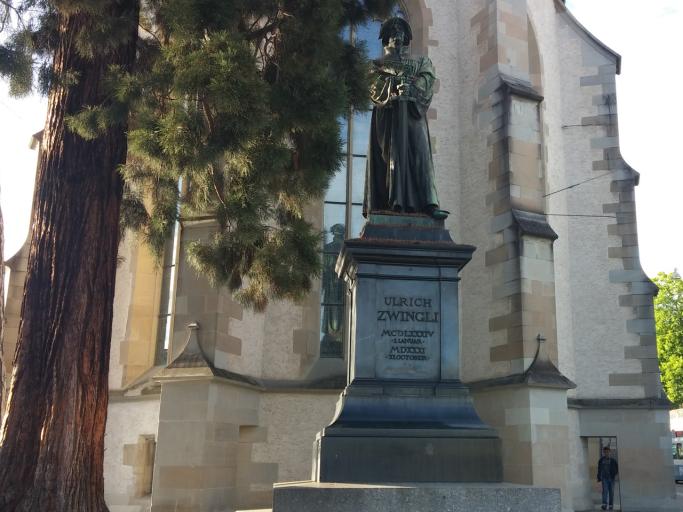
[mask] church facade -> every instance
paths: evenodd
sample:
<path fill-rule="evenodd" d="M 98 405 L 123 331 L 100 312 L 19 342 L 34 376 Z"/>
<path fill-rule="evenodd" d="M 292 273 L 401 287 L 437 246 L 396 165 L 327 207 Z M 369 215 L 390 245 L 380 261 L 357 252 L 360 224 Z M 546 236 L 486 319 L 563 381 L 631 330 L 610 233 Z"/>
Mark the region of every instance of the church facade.
<path fill-rule="evenodd" d="M 478 414 L 502 437 L 504 481 L 561 489 L 564 511 L 593 510 L 595 493 L 595 467 L 601 446 L 609 445 L 618 457 L 620 472 L 618 498 L 624 511 L 676 511 L 668 408 L 660 383 L 652 299 L 657 290 L 640 268 L 634 190 L 640 175 L 620 156 L 615 77 L 620 71 L 620 57 L 579 24 L 561 0 L 404 0 L 402 12 L 413 28 L 412 52 L 430 57 L 438 77 L 428 117 L 440 205 L 451 212 L 446 223 L 457 243 L 476 245 L 473 259 L 462 272 L 460 304 L 461 376 L 471 388 Z M 106 499 L 112 512 L 230 511 L 269 508 L 273 483 L 310 479 L 315 435 L 333 419 L 337 399 L 346 382 L 344 334 L 344 288 L 333 272 L 342 239 L 357 237 L 363 223 L 362 206 L 369 122 L 369 113 L 357 113 L 343 122 L 348 158 L 322 201 L 309 207 L 308 215 L 324 232 L 322 277 L 304 303 L 272 303 L 263 314 L 241 308 L 225 289 L 213 288 L 190 268 L 183 256 L 185 244 L 211 234 L 211 221 L 179 222 L 161 266 L 131 234 L 122 241 L 117 279 L 105 462 Z M 12 352 L 26 261 L 25 249 L 8 262 L 11 269 L 6 352 Z M 372 55 L 379 51 L 378 23 L 350 29 L 355 41 L 365 40 Z M 552 361 L 562 378 L 531 370 L 539 358 Z"/>

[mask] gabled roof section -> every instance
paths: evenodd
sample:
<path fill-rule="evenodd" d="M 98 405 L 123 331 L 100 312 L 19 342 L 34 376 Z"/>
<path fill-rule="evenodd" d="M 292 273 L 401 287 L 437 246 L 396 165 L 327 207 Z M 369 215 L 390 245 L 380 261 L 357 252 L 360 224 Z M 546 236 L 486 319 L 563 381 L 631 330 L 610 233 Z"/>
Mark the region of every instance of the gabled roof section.
<path fill-rule="evenodd" d="M 574 28 L 578 34 L 599 51 L 615 61 L 617 74 L 621 74 L 621 55 L 613 50 L 602 42 L 577 20 L 574 16 L 568 9 L 565 4 L 565 0 L 554 0 L 557 11 L 567 20 L 568 24 Z"/>
<path fill-rule="evenodd" d="M 521 232 L 530 235 L 551 240 L 557 240 L 558 236 L 547 221 L 546 215 L 533 212 L 529 212 L 516 209 L 512 209 L 512 214 Z"/>

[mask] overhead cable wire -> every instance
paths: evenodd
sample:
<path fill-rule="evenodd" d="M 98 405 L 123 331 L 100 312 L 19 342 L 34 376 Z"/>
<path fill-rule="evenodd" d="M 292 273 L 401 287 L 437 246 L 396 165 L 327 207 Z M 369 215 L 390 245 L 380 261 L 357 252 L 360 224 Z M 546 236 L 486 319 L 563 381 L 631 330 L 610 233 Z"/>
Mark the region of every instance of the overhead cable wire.
<path fill-rule="evenodd" d="M 554 191 L 544 195 L 543 198 L 548 197 L 561 192 L 574 188 L 586 183 L 608 176 L 615 172 L 617 169 L 605 173 L 598 176 L 595 176 L 582 181 L 568 186 Z"/>
<path fill-rule="evenodd" d="M 617 219 L 617 217 L 612 215 L 607 215 L 585 214 L 562 214 L 548 213 L 543 214 L 549 216 L 568 217 L 591 218 L 602 218 Z"/>

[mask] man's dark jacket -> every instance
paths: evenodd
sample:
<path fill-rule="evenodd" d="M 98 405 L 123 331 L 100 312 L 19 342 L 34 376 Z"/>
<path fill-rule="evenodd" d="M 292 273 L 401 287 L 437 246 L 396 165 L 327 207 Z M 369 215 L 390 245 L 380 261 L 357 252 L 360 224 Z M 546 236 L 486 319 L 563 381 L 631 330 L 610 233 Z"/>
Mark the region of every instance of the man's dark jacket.
<path fill-rule="evenodd" d="M 598 482 L 602 481 L 603 469 L 609 476 L 609 480 L 614 480 L 618 472 L 618 465 L 616 461 L 610 457 L 602 456 L 600 459 L 598 464 L 597 477 Z"/>

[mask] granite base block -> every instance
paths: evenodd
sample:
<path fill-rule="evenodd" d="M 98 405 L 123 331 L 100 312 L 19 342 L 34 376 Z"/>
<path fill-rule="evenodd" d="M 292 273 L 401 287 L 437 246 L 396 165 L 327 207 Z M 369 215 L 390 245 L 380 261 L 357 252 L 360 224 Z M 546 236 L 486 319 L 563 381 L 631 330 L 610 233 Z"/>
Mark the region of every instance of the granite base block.
<path fill-rule="evenodd" d="M 383 482 L 388 483 L 419 482 L 429 483 L 484 482 L 502 482 L 501 442 L 496 432 L 482 422 L 474 409 L 468 390 L 460 383 L 419 383 L 376 381 L 372 383 L 350 384 L 343 393 L 337 406 L 338 413 L 331 425 L 318 434 L 314 450 L 312 479 L 320 482 L 351 483 Z"/>
<path fill-rule="evenodd" d="M 556 489 L 540 488 L 508 484 L 416 484 L 382 485 L 301 482 L 277 484 L 274 487 L 274 499 L 273 512 L 474 512 L 561 512 L 560 490 Z"/>
<path fill-rule="evenodd" d="M 361 430 L 354 435 L 345 435 L 339 431 L 353 431 L 353 429 L 331 429 L 317 439 L 315 450 L 319 455 L 313 478 L 321 482 L 335 482 L 356 483 L 379 482 L 392 483 L 403 482 L 444 483 L 467 482 L 502 482 L 502 472 L 500 439 L 468 436 L 464 433 L 456 431 L 444 432 L 444 437 L 439 437 L 439 431 L 430 429 L 400 432 L 388 429 L 383 436 L 369 435 Z M 331 431 L 337 435 L 328 435 Z"/>

